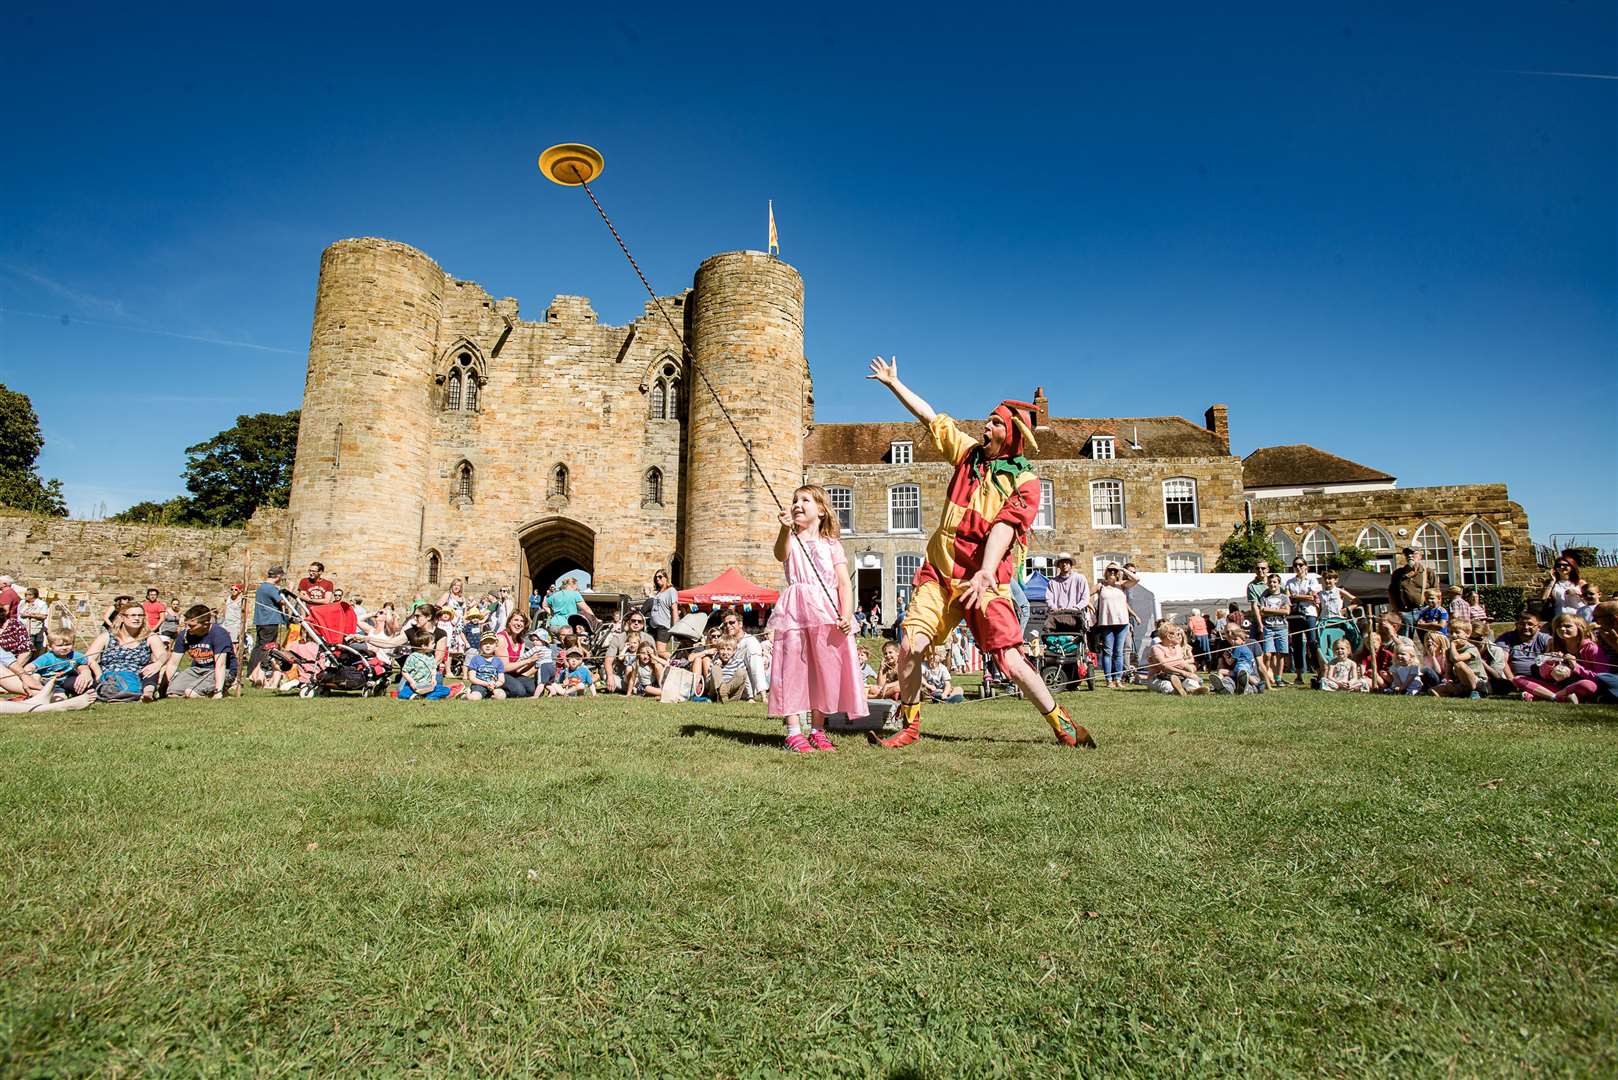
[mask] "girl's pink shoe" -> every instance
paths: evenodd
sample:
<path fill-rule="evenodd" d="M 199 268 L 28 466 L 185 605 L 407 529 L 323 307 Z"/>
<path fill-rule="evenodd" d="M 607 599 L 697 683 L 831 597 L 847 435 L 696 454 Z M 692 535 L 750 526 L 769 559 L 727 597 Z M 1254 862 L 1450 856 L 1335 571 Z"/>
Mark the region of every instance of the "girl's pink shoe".
<path fill-rule="evenodd" d="M 801 734 L 796 734 L 785 737 L 784 749 L 789 752 L 800 753 L 812 753 L 815 749 L 808 738 Z"/>
<path fill-rule="evenodd" d="M 836 747 L 821 730 L 811 730 L 808 739 L 814 750 L 836 752 Z"/>

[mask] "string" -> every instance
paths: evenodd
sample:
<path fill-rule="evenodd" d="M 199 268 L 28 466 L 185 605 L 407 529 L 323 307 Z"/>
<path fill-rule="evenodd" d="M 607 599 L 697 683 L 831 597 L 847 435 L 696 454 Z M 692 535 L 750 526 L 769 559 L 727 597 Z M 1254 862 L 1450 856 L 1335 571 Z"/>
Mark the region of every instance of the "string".
<path fill-rule="evenodd" d="M 718 407 L 748 459 L 750 470 L 757 472 L 778 511 L 785 509 L 766 474 L 753 455 L 750 443 L 744 438 L 732 415 L 690 350 L 685 340 L 625 242 L 576 165 L 570 164 L 574 176 L 604 222 L 680 346 L 683 359 L 692 371 L 696 373 Z M 800 534 L 789 526 L 789 531 L 797 542 L 834 611 L 841 617 L 840 605 L 822 577 Z"/>

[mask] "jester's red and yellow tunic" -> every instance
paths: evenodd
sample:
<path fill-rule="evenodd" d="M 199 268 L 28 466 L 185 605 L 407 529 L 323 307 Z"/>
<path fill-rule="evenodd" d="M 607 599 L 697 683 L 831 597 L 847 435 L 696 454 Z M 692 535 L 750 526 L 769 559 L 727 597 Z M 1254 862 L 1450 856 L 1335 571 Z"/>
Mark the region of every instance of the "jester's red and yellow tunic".
<path fill-rule="evenodd" d="M 1040 482 L 1021 457 L 986 460 L 980 443 L 962 432 L 948 415 L 937 413 L 928 428 L 939 454 L 955 464 L 941 518 L 927 545 L 927 561 L 917 573 L 904 624 L 906 633 L 922 634 L 933 642 L 941 642 L 964 618 L 982 650 L 992 652 L 1022 644 L 1021 632 L 1010 598 L 1009 582 L 1039 506 Z M 998 591 L 986 607 L 968 610 L 959 598 L 969 578 L 981 568 L 989 534 L 995 523 L 1009 523 L 1016 535 L 998 566 L 992 567 Z"/>

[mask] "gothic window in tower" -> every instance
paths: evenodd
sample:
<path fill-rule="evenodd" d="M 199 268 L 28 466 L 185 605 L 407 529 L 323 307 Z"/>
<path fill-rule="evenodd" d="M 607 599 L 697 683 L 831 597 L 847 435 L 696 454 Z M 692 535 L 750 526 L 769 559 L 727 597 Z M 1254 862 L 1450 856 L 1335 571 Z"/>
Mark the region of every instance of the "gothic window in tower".
<path fill-rule="evenodd" d="M 663 506 L 663 476 L 660 469 L 653 467 L 647 470 L 643 479 L 643 506 Z"/>
<path fill-rule="evenodd" d="M 437 550 L 430 550 L 427 555 L 426 564 L 426 583 L 432 585 L 440 584 L 441 568 L 441 558 Z"/>
<path fill-rule="evenodd" d="M 469 376 L 466 381 L 464 395 L 464 410 L 470 412 L 476 412 L 479 406 L 480 388 L 476 378 Z"/>
<path fill-rule="evenodd" d="M 557 463 L 552 470 L 549 488 L 549 495 L 566 498 L 569 494 L 569 471 L 565 464 Z"/>
<path fill-rule="evenodd" d="M 456 467 L 453 493 L 456 498 L 470 501 L 474 494 L 474 468 L 470 462 L 463 461 Z"/>
<path fill-rule="evenodd" d="M 649 390 L 649 415 L 651 419 L 665 419 L 665 406 L 667 393 L 665 383 L 659 379 L 654 381 Z"/>
<path fill-rule="evenodd" d="M 461 373 L 457 370 L 452 370 L 448 375 L 446 385 L 445 407 L 446 411 L 460 411 L 462 400 L 462 390 L 463 382 Z"/>

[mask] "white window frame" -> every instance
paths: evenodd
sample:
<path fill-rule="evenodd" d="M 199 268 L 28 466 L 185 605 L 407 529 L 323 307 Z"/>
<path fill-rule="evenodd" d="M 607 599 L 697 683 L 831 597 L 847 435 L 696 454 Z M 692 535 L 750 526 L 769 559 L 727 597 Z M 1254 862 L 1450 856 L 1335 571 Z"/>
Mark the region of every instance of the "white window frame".
<path fill-rule="evenodd" d="M 888 488 L 888 533 L 914 533 L 920 531 L 920 511 L 919 484 L 898 484 Z M 907 525 L 901 526 L 896 524 L 896 513 L 902 511 L 914 511 L 916 525 L 912 526 Z M 913 497 L 913 505 L 900 505 L 899 498 L 903 494 Z"/>
<path fill-rule="evenodd" d="M 1116 563 L 1121 567 L 1131 560 L 1125 553 L 1117 552 L 1103 552 L 1094 556 L 1092 562 L 1092 581 L 1098 588 L 1105 569 L 1108 563 Z"/>
<path fill-rule="evenodd" d="M 1200 513 L 1198 499 L 1197 483 L 1194 478 L 1181 476 L 1165 479 L 1162 483 L 1165 527 L 1173 529 L 1194 529 L 1200 527 Z M 1177 523 L 1170 520 L 1170 485 L 1189 485 L 1189 493 L 1190 521 Z M 1175 499 L 1173 504 L 1183 506 L 1188 501 L 1184 499 Z"/>
<path fill-rule="evenodd" d="M 840 528 L 844 532 L 853 532 L 853 491 L 851 487 L 841 486 L 828 486 L 826 490 L 833 512 L 838 516 Z M 840 496 L 845 505 L 839 506 Z"/>
<path fill-rule="evenodd" d="M 1201 573 L 1204 565 L 1203 556 L 1196 552 L 1176 552 L 1166 555 L 1166 571 L 1170 573 Z M 1176 567 L 1176 559 L 1187 564 L 1181 567 Z"/>
<path fill-rule="evenodd" d="M 1293 535 L 1283 526 L 1277 526 L 1272 532 L 1271 537 L 1280 557 L 1281 566 L 1272 568 L 1273 572 L 1281 573 L 1283 577 L 1287 576 L 1282 570 L 1290 571 L 1292 563 L 1299 553 L 1299 546 Z"/>
<path fill-rule="evenodd" d="M 1298 550 L 1310 573 L 1319 574 L 1326 568 L 1326 562 L 1329 556 L 1337 552 L 1338 546 L 1332 533 L 1323 527 L 1317 526 L 1307 531 Z M 1310 555 L 1312 546 L 1322 556 L 1317 560 Z M 1325 547 L 1321 547 L 1319 542 L 1323 539 Z"/>
<path fill-rule="evenodd" d="M 894 564 L 895 602 L 904 602 L 908 608 L 914 576 L 920 569 L 925 560 L 923 555 L 912 552 L 903 552 L 895 555 Z M 907 566 L 910 572 L 904 572 Z"/>
<path fill-rule="evenodd" d="M 1360 530 L 1356 536 L 1355 545 L 1368 553 L 1371 568 L 1377 572 L 1391 573 L 1395 566 L 1395 548 L 1391 534 L 1376 523 L 1371 523 Z"/>
<path fill-rule="evenodd" d="M 1050 530 L 1054 528 L 1054 484 L 1052 480 L 1040 478 L 1040 500 L 1035 519 L 1032 524 L 1032 528 L 1036 530 Z"/>
<path fill-rule="evenodd" d="M 1110 478 L 1103 478 L 1090 481 L 1090 493 L 1093 529 L 1104 530 L 1123 529 L 1127 520 L 1127 508 L 1123 481 Z M 1115 489 L 1117 496 L 1115 503 L 1117 514 L 1117 523 L 1109 523 L 1101 521 L 1101 512 L 1104 506 L 1109 509 L 1114 505 L 1114 500 L 1108 498 L 1105 504 L 1098 504 L 1097 499 L 1098 490 L 1110 493 Z"/>
<path fill-rule="evenodd" d="M 1116 438 L 1112 436 L 1092 436 L 1091 443 L 1091 455 L 1093 460 L 1114 460 L 1116 456 Z"/>
<path fill-rule="evenodd" d="M 908 465 L 913 463 L 914 456 L 913 449 L 913 442 L 908 440 L 895 440 L 890 445 L 890 463 L 897 465 Z"/>
<path fill-rule="evenodd" d="M 1459 584 L 1465 587 L 1496 585 L 1501 583 L 1500 558 L 1500 547 L 1497 533 L 1489 524 L 1481 519 L 1474 519 L 1466 524 L 1459 532 L 1454 546 L 1454 553 L 1459 572 Z M 1469 540 L 1469 535 L 1481 534 L 1482 540 L 1481 546 Z M 1481 551 L 1483 558 L 1479 560 L 1473 557 Z"/>
<path fill-rule="evenodd" d="M 1412 538 L 1411 546 L 1422 552 L 1425 564 L 1433 569 L 1437 574 L 1441 585 L 1447 585 L 1452 581 L 1454 545 L 1446 529 L 1436 521 L 1427 520 L 1423 522 L 1415 531 Z M 1422 535 L 1430 530 L 1438 539 L 1441 545 L 1428 545 Z"/>

